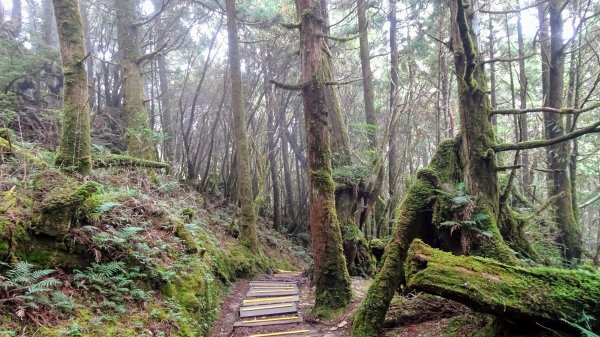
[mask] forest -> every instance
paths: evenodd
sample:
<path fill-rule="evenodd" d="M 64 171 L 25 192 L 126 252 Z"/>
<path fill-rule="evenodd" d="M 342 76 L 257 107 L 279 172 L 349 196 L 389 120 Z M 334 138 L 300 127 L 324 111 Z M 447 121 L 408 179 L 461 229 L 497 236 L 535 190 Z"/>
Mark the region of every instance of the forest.
<path fill-rule="evenodd" d="M 0 337 L 32 336 L 391 337 L 600 337 L 600 0 L 0 0 Z"/>

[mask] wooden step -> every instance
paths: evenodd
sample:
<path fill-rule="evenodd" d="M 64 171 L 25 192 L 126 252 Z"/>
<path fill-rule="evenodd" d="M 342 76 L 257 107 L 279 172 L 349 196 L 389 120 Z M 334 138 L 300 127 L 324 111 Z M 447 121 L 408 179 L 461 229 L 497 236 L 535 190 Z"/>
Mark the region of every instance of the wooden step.
<path fill-rule="evenodd" d="M 287 331 L 270 333 L 251 335 L 247 336 L 250 337 L 266 337 L 285 336 L 287 337 L 292 336 L 305 336 L 309 334 L 311 330 L 294 330 L 292 331 Z"/>
<path fill-rule="evenodd" d="M 271 285 L 280 285 L 293 284 L 297 284 L 297 282 L 296 281 L 276 280 L 258 280 L 256 281 L 250 281 L 250 285 L 254 284 Z"/>
<path fill-rule="evenodd" d="M 302 323 L 304 321 L 300 315 L 296 315 L 294 316 L 287 316 L 277 317 L 261 318 L 242 320 L 234 323 L 234 327 L 244 327 L 261 326 L 278 325 L 298 323 Z"/>
<path fill-rule="evenodd" d="M 295 313 L 297 312 L 297 308 L 296 303 L 293 302 L 289 303 L 285 303 L 262 305 L 250 306 L 240 307 L 240 318 L 252 317 L 277 315 Z"/>
<path fill-rule="evenodd" d="M 295 302 L 299 302 L 299 295 L 293 295 L 289 296 L 267 297 L 262 297 L 242 300 L 242 306 L 251 306 L 267 304 L 282 303 Z"/>
<path fill-rule="evenodd" d="M 250 291 L 247 293 L 247 297 L 278 297 L 285 296 L 298 295 L 298 290 L 296 289 L 289 290 L 285 289 L 287 290 L 256 290 Z"/>

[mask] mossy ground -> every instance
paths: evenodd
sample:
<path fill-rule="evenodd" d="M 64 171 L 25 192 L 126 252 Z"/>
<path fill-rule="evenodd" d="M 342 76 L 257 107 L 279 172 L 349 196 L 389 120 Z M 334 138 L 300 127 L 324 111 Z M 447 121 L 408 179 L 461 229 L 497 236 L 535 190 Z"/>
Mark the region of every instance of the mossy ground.
<path fill-rule="evenodd" d="M 28 261 L 40 267 L 58 269 L 56 274 L 64 283 L 58 289 L 70 297 L 73 307 L 69 313 L 48 313 L 48 319 L 42 326 L 16 317 L 14 307 L 1 306 L 0 336 L 18 335 L 17 331 L 35 331 L 44 336 L 205 336 L 212 321 L 217 314 L 220 303 L 230 284 L 237 279 L 277 269 L 298 270 L 307 264 L 308 255 L 305 250 L 290 243 L 280 234 L 271 230 L 265 220 L 259 219 L 258 228 L 262 254 L 253 255 L 226 231 L 238 211 L 234 206 L 223 204 L 220 198 L 205 197 L 164 175 L 148 175 L 144 171 L 132 168 L 116 168 L 98 170 L 83 183 L 76 178 L 62 177 L 40 166 L 37 179 L 35 170 L 25 175 L 20 174 L 19 165 L 30 164 L 29 158 L 16 158 L 12 161 L 0 163 L 9 172 L 14 172 L 14 179 L 0 184 L 0 258 L 5 262 Z M 75 277 L 80 269 L 83 273 L 92 261 L 104 266 L 113 261 L 123 262 L 126 269 L 141 271 L 132 280 L 144 294 L 140 299 L 117 300 L 98 289 L 82 287 Z M 35 232 L 33 206 L 37 204 L 42 209 L 58 209 L 61 201 L 69 201 L 69 226 L 51 234 Z M 67 197 L 57 198 L 52 191 L 43 192 L 50 182 L 60 184 L 58 191 L 66 192 Z M 48 174 L 57 179 L 44 179 Z"/>

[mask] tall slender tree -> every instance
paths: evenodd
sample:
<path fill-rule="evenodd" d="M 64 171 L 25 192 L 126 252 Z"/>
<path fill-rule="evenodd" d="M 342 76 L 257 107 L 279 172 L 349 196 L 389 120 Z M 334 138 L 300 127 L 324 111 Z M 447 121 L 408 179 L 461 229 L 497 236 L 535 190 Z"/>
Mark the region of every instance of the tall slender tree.
<path fill-rule="evenodd" d="M 332 154 L 329 130 L 329 109 L 326 98 L 327 92 L 327 82 L 331 81 L 331 73 L 327 57 L 323 51 L 325 44 L 323 35 L 324 21 L 319 3 L 314 0 L 295 0 L 298 19 L 300 23 L 301 49 L 301 77 L 306 135 L 309 185 L 310 226 L 314 264 L 314 282 L 316 286 L 315 312 L 324 313 L 333 309 L 343 308 L 350 302 L 351 296 L 350 280 L 342 248 L 342 240 L 335 207 L 334 184 L 332 177 Z"/>
<path fill-rule="evenodd" d="M 116 12 L 117 26 L 117 37 L 121 59 L 120 63 L 123 83 L 123 109 L 127 150 L 129 155 L 145 159 L 155 159 L 154 147 L 152 143 L 152 131 L 150 127 L 148 112 L 144 104 L 144 94 L 143 89 L 141 43 L 139 30 L 140 24 L 137 20 L 136 8 L 137 0 L 114 0 L 114 7 Z"/>
<path fill-rule="evenodd" d="M 563 246 L 563 257 L 568 260 L 580 258 L 582 253 L 582 241 L 580 229 L 575 217 L 575 212 L 573 207 L 571 183 L 568 166 L 569 160 L 569 142 L 563 142 L 546 147 L 548 168 L 549 194 L 553 199 L 552 206 L 553 218 L 560 231 L 557 241 Z M 558 109 L 562 108 L 563 104 L 565 49 L 563 39 L 563 25 L 562 12 L 564 8 L 564 0 L 553 0 L 538 6 L 540 23 L 540 39 L 542 52 L 543 88 L 544 106 Z M 551 112 L 544 112 L 544 128 L 547 139 L 561 138 L 565 133 L 564 116 Z"/>
<path fill-rule="evenodd" d="M 226 0 L 227 30 L 228 34 L 229 58 L 229 62 L 231 78 L 231 106 L 233 111 L 234 121 L 235 147 L 238 198 L 241 206 L 240 235 L 241 243 L 255 253 L 259 253 L 259 249 L 256 228 L 256 213 L 253 200 L 250 165 L 247 134 L 247 128 L 242 91 L 242 85 L 241 66 L 236 15 L 235 0 Z"/>
<path fill-rule="evenodd" d="M 90 119 L 88 101 L 87 73 L 85 67 L 86 53 L 85 49 L 82 19 L 79 10 L 78 0 L 53 0 L 54 10 L 60 43 L 60 50 L 62 59 L 65 88 L 64 93 L 64 108 L 60 143 L 55 160 L 56 164 L 64 169 L 77 171 L 82 174 L 89 174 L 92 169 L 90 129 Z"/>

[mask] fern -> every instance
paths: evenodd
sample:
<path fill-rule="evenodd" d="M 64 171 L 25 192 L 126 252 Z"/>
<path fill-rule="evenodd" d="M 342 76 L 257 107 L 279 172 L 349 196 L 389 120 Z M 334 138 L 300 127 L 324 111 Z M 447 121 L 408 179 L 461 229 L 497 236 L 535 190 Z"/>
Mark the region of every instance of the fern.
<path fill-rule="evenodd" d="M 136 281 L 144 279 L 146 275 L 140 272 L 138 267 L 129 268 L 122 262 L 118 261 L 114 261 L 109 263 L 103 264 L 94 263 L 84 271 L 74 270 L 74 276 L 75 286 L 90 290 L 102 296 L 103 300 L 96 305 L 102 307 L 108 307 L 118 311 L 122 303 L 129 301 L 144 300 L 147 298 L 147 293 L 136 285 Z"/>
<path fill-rule="evenodd" d="M 54 290 L 63 283 L 54 277 L 48 277 L 56 271 L 49 269 L 36 270 L 33 265 L 26 262 L 19 262 L 6 272 L 6 277 L 0 276 L 0 306 L 14 307 L 16 315 L 21 318 L 27 316 L 34 315 L 34 311 L 43 308 L 51 309 L 56 308 L 65 311 L 69 308 L 73 309 L 73 305 L 70 301 L 62 292 Z"/>

